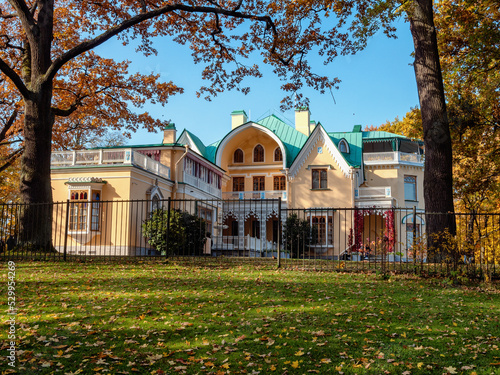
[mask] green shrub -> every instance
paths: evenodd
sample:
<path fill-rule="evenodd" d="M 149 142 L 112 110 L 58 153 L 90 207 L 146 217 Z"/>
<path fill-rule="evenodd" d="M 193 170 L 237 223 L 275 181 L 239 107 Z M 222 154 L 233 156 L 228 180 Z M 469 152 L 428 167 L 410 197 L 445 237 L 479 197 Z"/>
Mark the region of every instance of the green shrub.
<path fill-rule="evenodd" d="M 284 249 L 290 254 L 292 258 L 303 258 L 306 252 L 308 251 L 311 244 L 312 234 L 312 228 L 308 221 L 299 218 L 297 214 L 293 214 L 288 216 L 283 228 Z"/>
<path fill-rule="evenodd" d="M 206 224 L 204 220 L 187 212 L 176 209 L 170 211 L 170 218 L 168 211 L 162 208 L 153 211 L 142 225 L 143 234 L 146 238 L 149 244 L 162 255 L 201 255 L 203 252 L 203 248 L 206 238 Z M 167 224 L 169 219 L 169 225 Z"/>

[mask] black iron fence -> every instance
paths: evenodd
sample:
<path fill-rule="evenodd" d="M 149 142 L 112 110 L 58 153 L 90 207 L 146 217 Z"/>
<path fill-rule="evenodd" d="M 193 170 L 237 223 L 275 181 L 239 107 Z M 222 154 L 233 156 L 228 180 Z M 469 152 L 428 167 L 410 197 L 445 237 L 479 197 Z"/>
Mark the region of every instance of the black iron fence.
<path fill-rule="evenodd" d="M 289 209 L 280 199 L 216 200 L 167 200 L 93 201 L 74 199 L 69 201 L 35 205 L 11 204 L 0 204 L 0 257 L 4 259 L 33 259 L 64 260 L 94 258 L 159 258 L 228 260 L 242 262 L 250 259 L 284 267 L 341 270 L 369 270 L 425 272 L 477 272 L 492 275 L 499 274 L 500 250 L 500 214 L 459 213 L 454 215 L 457 226 L 457 234 L 441 233 L 429 240 L 425 226 L 432 215 L 413 208 L 315 208 Z M 439 244 L 434 249 L 428 244 Z"/>

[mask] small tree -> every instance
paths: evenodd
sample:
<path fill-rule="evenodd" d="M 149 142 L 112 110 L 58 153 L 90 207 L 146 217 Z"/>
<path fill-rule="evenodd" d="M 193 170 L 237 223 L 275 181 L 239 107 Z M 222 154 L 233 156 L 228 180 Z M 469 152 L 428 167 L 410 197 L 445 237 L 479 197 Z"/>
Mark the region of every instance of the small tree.
<path fill-rule="evenodd" d="M 311 239 L 313 236 L 313 229 L 307 220 L 300 219 L 296 213 L 294 213 L 287 218 L 283 228 L 284 249 L 289 252 L 292 258 L 303 258 L 305 253 L 309 248 L 311 244 Z"/>
<path fill-rule="evenodd" d="M 201 255 L 203 250 L 203 246 L 205 242 L 206 224 L 204 220 L 187 212 L 176 209 L 170 211 L 170 218 L 167 210 L 160 208 L 155 210 L 151 213 L 149 218 L 145 220 L 142 226 L 143 233 L 149 244 L 163 255 Z"/>

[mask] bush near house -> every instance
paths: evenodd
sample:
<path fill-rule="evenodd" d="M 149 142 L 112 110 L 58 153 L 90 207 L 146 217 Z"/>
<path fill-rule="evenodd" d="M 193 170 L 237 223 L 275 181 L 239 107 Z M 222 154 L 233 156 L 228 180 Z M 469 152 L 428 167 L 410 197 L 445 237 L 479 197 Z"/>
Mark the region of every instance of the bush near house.
<path fill-rule="evenodd" d="M 171 256 L 172 255 L 201 255 L 206 238 L 206 223 L 202 218 L 177 209 L 170 210 L 170 216 L 168 210 L 160 208 L 151 212 L 149 218 L 145 220 L 142 226 L 143 234 L 147 241 L 152 247 L 163 255 Z"/>
<path fill-rule="evenodd" d="M 287 217 L 286 221 L 284 224 L 283 229 L 284 249 L 290 254 L 291 258 L 303 258 L 306 253 L 307 255 L 313 236 L 313 229 L 307 220 L 299 218 L 297 214 L 294 213 Z"/>

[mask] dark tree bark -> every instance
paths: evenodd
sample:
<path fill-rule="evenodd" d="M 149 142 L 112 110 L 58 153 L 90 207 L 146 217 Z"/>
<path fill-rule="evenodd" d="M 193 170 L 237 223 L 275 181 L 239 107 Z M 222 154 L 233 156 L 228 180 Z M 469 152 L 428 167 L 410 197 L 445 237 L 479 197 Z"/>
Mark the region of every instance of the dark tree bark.
<path fill-rule="evenodd" d="M 22 76 L 24 83 L 20 90 L 23 94 L 24 100 L 24 119 L 23 130 L 25 147 L 21 160 L 21 199 L 23 203 L 20 212 L 20 227 L 19 240 L 21 245 L 28 246 L 34 250 L 51 248 L 52 202 L 52 193 L 50 175 L 51 141 L 54 116 L 52 109 L 52 79 L 47 79 L 46 75 L 52 63 L 51 58 L 51 53 L 53 34 L 53 0 L 43 0 L 38 2 L 39 11 L 36 22 L 23 2 L 13 2 L 26 33 L 25 50 L 23 61 Z"/>
<path fill-rule="evenodd" d="M 456 234 L 452 185 L 452 145 L 446 108 L 443 83 L 438 51 L 436 33 L 433 18 L 433 7 L 432 0 L 415 0 L 409 13 L 410 27 L 414 43 L 415 53 L 414 67 L 422 117 L 425 151 L 424 194 L 426 213 L 429 252 L 429 259 L 437 261 L 442 259 L 445 254 L 439 250 L 442 244 L 442 235 L 447 229 L 452 236 Z"/>

